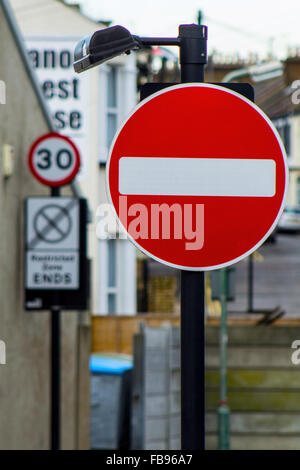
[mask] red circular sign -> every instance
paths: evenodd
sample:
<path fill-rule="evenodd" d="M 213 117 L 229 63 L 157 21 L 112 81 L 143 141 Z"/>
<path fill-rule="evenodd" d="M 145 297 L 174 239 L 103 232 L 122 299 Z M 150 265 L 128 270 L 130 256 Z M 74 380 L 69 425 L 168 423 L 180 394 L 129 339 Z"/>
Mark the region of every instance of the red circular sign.
<path fill-rule="evenodd" d="M 168 265 L 186 270 L 210 270 L 227 266 L 240 260 L 258 248 L 273 230 L 282 212 L 287 186 L 287 168 L 285 151 L 278 134 L 272 123 L 260 109 L 247 99 L 233 91 L 215 85 L 194 83 L 173 86 L 152 95 L 137 106 L 118 132 L 111 147 L 107 168 L 107 181 L 108 195 L 119 220 L 131 239 L 143 252 Z"/>
<path fill-rule="evenodd" d="M 32 145 L 29 151 L 28 159 L 28 163 L 31 173 L 35 176 L 37 180 L 46 185 L 54 187 L 64 185 L 72 181 L 78 172 L 80 167 L 80 157 L 78 149 L 71 140 L 67 137 L 57 133 L 48 133 L 39 137 Z"/>

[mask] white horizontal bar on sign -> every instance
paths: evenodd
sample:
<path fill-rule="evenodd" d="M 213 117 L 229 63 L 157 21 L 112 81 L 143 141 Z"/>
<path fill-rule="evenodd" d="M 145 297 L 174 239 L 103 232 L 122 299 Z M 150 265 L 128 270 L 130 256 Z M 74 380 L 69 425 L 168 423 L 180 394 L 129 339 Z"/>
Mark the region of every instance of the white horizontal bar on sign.
<path fill-rule="evenodd" d="M 126 195 L 151 195 L 216 196 L 257 197 L 272 197 L 275 193 L 276 171 L 276 163 L 273 159 L 227 158 L 176 158 L 122 157 L 119 162 L 119 193 Z"/>

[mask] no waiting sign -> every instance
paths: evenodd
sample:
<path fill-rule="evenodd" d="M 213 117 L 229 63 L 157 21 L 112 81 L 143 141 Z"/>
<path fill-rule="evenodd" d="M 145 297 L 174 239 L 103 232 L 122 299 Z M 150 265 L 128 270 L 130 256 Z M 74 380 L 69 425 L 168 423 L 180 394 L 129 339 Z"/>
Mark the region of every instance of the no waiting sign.
<path fill-rule="evenodd" d="M 89 287 L 88 262 L 86 256 L 87 243 L 86 236 L 87 211 L 86 200 L 70 197 L 31 197 L 25 200 L 25 306 L 27 310 L 44 310 L 56 305 L 68 310 L 77 309 L 87 309 L 88 291 Z"/>
<path fill-rule="evenodd" d="M 79 285 L 79 204 L 77 199 L 73 198 L 31 198 L 27 201 L 26 240 L 26 288 L 33 289 L 78 289 Z"/>

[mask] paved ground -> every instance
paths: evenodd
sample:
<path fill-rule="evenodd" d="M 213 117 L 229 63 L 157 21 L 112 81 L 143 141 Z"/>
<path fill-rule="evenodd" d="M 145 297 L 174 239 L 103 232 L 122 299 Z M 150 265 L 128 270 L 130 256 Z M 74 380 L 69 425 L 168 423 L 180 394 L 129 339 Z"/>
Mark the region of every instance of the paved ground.
<path fill-rule="evenodd" d="M 300 234 L 278 234 L 276 244 L 266 243 L 257 251 L 263 258 L 262 262 L 257 259 L 254 262 L 254 294 L 253 305 L 254 309 L 268 309 L 280 305 L 286 312 L 286 314 L 294 316 L 300 316 Z M 228 302 L 228 311 L 245 311 L 248 307 L 248 258 L 236 264 L 236 300 L 233 302 Z"/>

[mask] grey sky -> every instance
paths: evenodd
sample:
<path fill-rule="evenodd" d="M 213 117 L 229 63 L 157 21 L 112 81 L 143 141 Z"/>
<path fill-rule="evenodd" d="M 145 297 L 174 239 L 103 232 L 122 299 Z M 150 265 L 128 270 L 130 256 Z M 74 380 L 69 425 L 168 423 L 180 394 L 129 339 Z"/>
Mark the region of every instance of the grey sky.
<path fill-rule="evenodd" d="M 300 46 L 300 0 L 286 0 L 282 2 L 277 2 L 273 0 L 252 0 L 247 2 L 240 0 L 111 0 L 107 1 L 99 0 L 80 0 L 84 8 L 84 12 L 98 19 L 112 20 L 114 24 L 120 24 L 130 29 L 132 33 L 147 36 L 177 36 L 179 23 L 191 23 L 197 21 L 197 10 L 202 9 L 204 16 L 204 22 L 209 28 L 209 51 L 215 49 L 226 54 L 237 52 L 244 56 L 251 52 L 257 52 L 263 57 L 271 48 L 276 55 L 281 57 L 285 55 L 288 46 Z"/>

